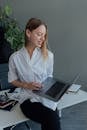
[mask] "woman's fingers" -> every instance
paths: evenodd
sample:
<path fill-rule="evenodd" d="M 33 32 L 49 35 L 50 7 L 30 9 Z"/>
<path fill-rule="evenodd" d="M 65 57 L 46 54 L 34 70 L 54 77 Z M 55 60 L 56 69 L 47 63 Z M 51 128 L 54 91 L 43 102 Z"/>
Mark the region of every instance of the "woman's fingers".
<path fill-rule="evenodd" d="M 39 90 L 40 89 L 42 85 L 41 84 L 36 82 L 32 82 L 32 87 L 33 85 L 34 90 Z"/>

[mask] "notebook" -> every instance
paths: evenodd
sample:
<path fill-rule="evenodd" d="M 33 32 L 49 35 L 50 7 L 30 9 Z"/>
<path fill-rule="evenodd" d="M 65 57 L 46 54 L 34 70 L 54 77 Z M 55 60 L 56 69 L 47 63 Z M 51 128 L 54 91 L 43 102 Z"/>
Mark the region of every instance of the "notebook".
<path fill-rule="evenodd" d="M 49 99 L 55 102 L 57 102 L 63 95 L 68 89 L 71 85 L 71 82 L 69 83 L 67 83 L 63 81 L 59 80 L 55 78 L 48 77 L 43 83 L 42 81 L 42 88 L 39 90 L 34 90 L 34 93 L 38 95 Z M 72 83 L 75 83 L 77 79 L 77 75 L 74 79 L 74 81 Z"/>

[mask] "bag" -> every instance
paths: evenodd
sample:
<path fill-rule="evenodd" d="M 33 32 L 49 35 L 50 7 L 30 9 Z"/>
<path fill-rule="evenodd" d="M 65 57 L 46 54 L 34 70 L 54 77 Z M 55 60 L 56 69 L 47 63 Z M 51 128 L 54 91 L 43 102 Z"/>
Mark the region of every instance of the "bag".
<path fill-rule="evenodd" d="M 28 121 L 14 125 L 13 125 L 9 127 L 3 129 L 5 130 L 31 130 L 30 126 Z"/>

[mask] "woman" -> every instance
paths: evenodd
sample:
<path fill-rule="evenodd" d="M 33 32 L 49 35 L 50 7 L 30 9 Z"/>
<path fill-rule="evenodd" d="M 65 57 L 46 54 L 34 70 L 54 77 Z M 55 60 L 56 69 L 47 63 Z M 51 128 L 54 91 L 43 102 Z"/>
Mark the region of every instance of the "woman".
<path fill-rule="evenodd" d="M 16 88 L 20 94 L 21 100 L 21 104 L 20 106 L 23 112 L 26 116 L 27 117 L 41 124 L 41 126 L 42 130 L 60 130 L 60 127 L 59 116 L 58 116 L 56 111 L 57 103 L 56 104 L 53 102 L 35 95 L 32 91 L 33 90 L 37 90 L 37 91 L 42 87 L 41 83 L 48 77 L 52 77 L 53 71 L 53 53 L 47 49 L 47 25 L 39 19 L 35 18 L 31 18 L 28 22 L 25 29 L 25 46 L 21 49 L 13 54 L 10 58 L 9 60 L 9 64 L 8 81 L 14 85 L 15 86 L 20 88 Z"/>

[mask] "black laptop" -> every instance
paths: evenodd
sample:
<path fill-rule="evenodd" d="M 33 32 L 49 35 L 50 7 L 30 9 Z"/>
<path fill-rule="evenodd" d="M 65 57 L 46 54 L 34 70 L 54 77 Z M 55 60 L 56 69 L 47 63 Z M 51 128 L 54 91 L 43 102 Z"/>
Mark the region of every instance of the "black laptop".
<path fill-rule="evenodd" d="M 55 102 L 59 102 L 58 101 L 68 89 L 72 84 L 76 83 L 77 79 L 79 78 L 79 74 L 77 74 L 72 81 L 72 82 L 67 83 L 63 81 L 57 79 L 53 77 L 52 79 L 52 77 L 48 77 L 43 83 L 42 81 L 42 88 L 39 90 L 34 90 L 34 94 L 35 92 L 36 94 L 45 98 L 47 98 Z"/>
<path fill-rule="evenodd" d="M 70 84 L 68 83 L 66 83 L 55 78 L 48 77 L 43 83 L 42 81 L 42 88 L 39 90 L 34 90 L 34 94 L 35 93 L 40 96 L 47 98 L 55 102 L 57 102 L 61 97 L 67 90 L 70 86 Z"/>

